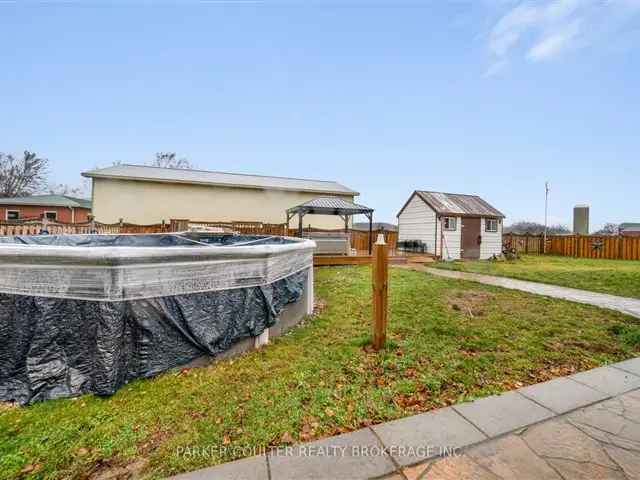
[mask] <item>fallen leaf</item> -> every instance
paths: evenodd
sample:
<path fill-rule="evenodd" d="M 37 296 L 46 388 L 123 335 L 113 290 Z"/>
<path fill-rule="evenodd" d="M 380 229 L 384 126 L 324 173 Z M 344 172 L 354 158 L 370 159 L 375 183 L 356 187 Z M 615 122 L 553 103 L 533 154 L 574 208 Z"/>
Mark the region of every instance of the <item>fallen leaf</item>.
<path fill-rule="evenodd" d="M 294 440 L 292 436 L 291 436 L 289 432 L 284 432 L 281 438 L 281 443 L 288 444 L 290 444 L 294 442 Z"/>
<path fill-rule="evenodd" d="M 335 414 L 332 409 L 328 408 L 325 409 L 325 414 L 329 417 L 333 417 Z"/>

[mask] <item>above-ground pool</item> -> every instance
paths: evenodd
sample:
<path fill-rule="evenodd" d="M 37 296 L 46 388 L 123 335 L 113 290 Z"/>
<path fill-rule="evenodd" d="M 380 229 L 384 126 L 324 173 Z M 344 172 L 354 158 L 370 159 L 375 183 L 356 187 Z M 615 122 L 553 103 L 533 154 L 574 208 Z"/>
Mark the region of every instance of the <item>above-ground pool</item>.
<path fill-rule="evenodd" d="M 281 333 L 283 327 L 275 324 L 278 317 L 286 317 L 287 327 L 298 322 L 312 307 L 312 241 L 281 237 L 250 236 L 190 232 L 175 234 L 125 235 L 56 235 L 0 237 L 0 400 L 25 403 L 91 392 L 107 396 L 132 379 L 153 376 L 165 370 L 187 364 L 199 358 L 216 356 L 250 343 L 255 337 Z"/>

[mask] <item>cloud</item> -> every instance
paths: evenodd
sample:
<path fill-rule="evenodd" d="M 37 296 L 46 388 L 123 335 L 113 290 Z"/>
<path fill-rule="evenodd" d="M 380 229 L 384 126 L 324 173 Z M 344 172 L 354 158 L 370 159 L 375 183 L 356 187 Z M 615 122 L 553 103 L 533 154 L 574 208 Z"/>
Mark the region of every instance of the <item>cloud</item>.
<path fill-rule="evenodd" d="M 489 60 L 485 76 L 497 75 L 507 69 L 512 58 L 521 54 L 526 61 L 533 63 L 543 62 L 558 57 L 563 53 L 581 46 L 588 45 L 597 36 L 596 32 L 606 32 L 610 35 L 621 26 L 620 18 L 627 20 L 640 11 L 640 0 L 611 0 L 607 3 L 596 0 L 539 0 L 535 2 L 526 1 L 511 8 L 499 18 L 489 33 L 487 47 Z M 615 24 L 616 28 L 607 28 L 607 24 Z"/>
<path fill-rule="evenodd" d="M 552 58 L 568 48 L 571 44 L 573 39 L 578 36 L 580 29 L 580 21 L 577 20 L 564 27 L 560 30 L 547 36 L 530 48 L 527 54 L 527 58 L 531 61 L 538 62 Z"/>

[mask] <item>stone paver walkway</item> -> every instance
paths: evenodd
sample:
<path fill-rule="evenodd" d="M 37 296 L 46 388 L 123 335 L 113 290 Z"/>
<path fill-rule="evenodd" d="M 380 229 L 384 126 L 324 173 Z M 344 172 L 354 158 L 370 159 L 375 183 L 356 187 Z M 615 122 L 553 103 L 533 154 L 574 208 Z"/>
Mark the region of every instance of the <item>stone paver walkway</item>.
<path fill-rule="evenodd" d="M 421 265 L 410 265 L 406 266 L 398 266 L 398 268 L 407 268 L 443 277 L 477 282 L 490 285 L 558 298 L 615 310 L 640 318 L 640 299 L 636 299 L 558 286 L 489 275 L 432 268 Z"/>
<path fill-rule="evenodd" d="M 520 480 L 623 479 L 640 480 L 640 357 L 497 395 L 377 425 L 342 435 L 271 451 L 266 454 L 174 477 L 175 480 L 213 479 L 218 480 L 349 479 L 426 480 L 450 479 L 463 480 Z"/>

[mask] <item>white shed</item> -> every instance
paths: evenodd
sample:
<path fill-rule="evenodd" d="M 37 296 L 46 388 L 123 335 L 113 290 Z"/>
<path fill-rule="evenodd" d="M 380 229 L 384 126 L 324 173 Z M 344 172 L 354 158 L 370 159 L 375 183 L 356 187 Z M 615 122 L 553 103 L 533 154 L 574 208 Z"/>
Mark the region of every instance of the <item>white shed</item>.
<path fill-rule="evenodd" d="M 481 198 L 475 195 L 457 194 L 415 190 L 397 215 L 399 232 L 398 241 L 420 240 L 426 245 L 427 252 L 445 259 L 487 259 L 494 255 L 500 255 L 502 248 L 503 214 Z"/>

